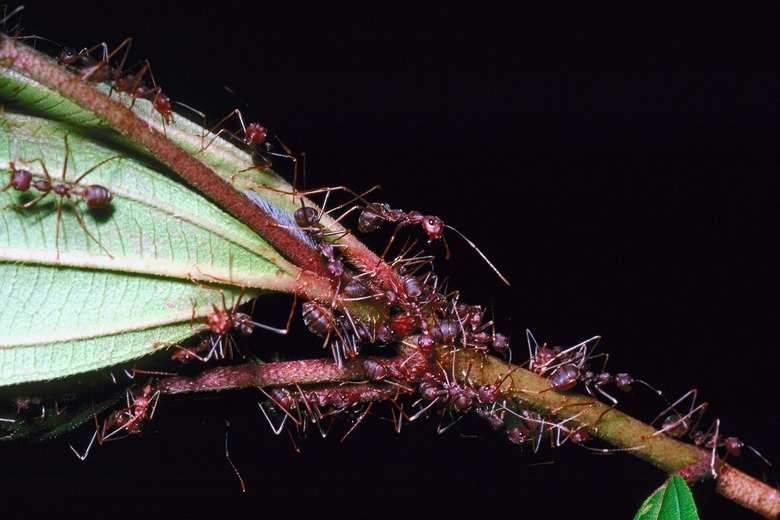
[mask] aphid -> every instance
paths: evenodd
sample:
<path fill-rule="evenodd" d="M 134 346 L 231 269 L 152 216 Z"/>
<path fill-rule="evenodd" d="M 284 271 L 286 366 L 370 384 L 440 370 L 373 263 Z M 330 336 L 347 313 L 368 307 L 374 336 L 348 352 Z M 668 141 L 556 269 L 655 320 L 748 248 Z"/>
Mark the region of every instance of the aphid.
<path fill-rule="evenodd" d="M 404 226 L 413 225 L 419 225 L 428 236 L 428 243 L 437 240 L 441 240 L 445 247 L 445 258 L 449 259 L 450 255 L 449 248 L 444 235 L 444 228 L 448 228 L 459 235 L 466 241 L 499 277 L 506 285 L 510 285 L 508 281 L 476 245 L 464 235 L 452 226 L 443 223 L 442 219 L 433 215 L 425 215 L 418 211 L 405 212 L 399 209 L 393 209 L 388 203 L 369 203 L 363 209 L 358 219 L 358 229 L 362 232 L 371 232 L 377 230 L 383 222 L 391 222 L 396 223 L 396 227 L 383 253 L 382 258 L 386 255 L 399 230 Z"/>
<path fill-rule="evenodd" d="M 88 175 L 109 161 L 122 157 L 118 155 L 103 160 L 92 166 L 73 181 L 66 180 L 69 155 L 68 136 L 64 136 L 65 148 L 61 181 L 57 182 L 53 181 L 43 160 L 39 158 L 24 162 L 30 164 L 39 163 L 46 179 L 35 179 L 29 171 L 22 169 L 17 169 L 14 163 L 10 162 L 11 176 L 10 181 L 1 191 L 5 191 L 11 188 L 21 192 L 28 192 L 31 187 L 36 189 L 40 194 L 24 204 L 16 206 L 26 209 L 38 203 L 51 193 L 59 196 L 55 243 L 57 251 L 57 257 L 59 261 L 59 241 L 61 218 L 65 198 L 67 200 L 80 226 L 89 237 L 113 260 L 113 256 L 85 226 L 81 212 L 76 207 L 73 197 L 80 197 L 90 209 L 98 209 L 108 207 L 112 200 L 112 193 L 102 185 L 93 184 L 81 187 L 79 183 Z"/>

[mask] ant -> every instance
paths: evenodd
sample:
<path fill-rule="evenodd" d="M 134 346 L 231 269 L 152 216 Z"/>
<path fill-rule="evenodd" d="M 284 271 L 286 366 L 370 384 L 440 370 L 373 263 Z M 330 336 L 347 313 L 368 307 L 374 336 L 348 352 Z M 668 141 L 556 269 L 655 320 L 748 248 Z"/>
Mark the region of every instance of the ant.
<path fill-rule="evenodd" d="M 566 349 L 559 347 L 548 348 L 546 344 L 540 348 L 531 332 L 526 330 L 530 355 L 529 362 L 529 370 L 546 377 L 550 385 L 549 390 L 569 390 L 579 382 L 583 383 L 588 394 L 595 399 L 599 399 L 597 393 L 608 400 L 613 409 L 618 403 L 618 399 L 605 391 L 602 387 L 613 382 L 623 392 L 628 393 L 632 391 L 635 384 L 640 384 L 646 387 L 665 400 L 661 391 L 655 388 L 645 381 L 637 379 L 626 373 L 611 374 L 606 371 L 606 365 L 609 358 L 608 354 L 592 354 L 601 338 L 600 336 L 595 336 L 585 341 Z M 599 372 L 590 369 L 589 363 L 597 357 L 603 357 L 604 359 Z"/>
<path fill-rule="evenodd" d="M 97 415 L 93 413 L 95 421 L 95 431 L 85 451 L 81 455 L 73 446 L 69 447 L 77 457 L 82 461 L 86 459 L 96 440 L 100 446 L 107 440 L 118 440 L 134 434 L 140 433 L 145 422 L 153 418 L 161 392 L 153 388 L 154 381 L 150 379 L 136 395 L 128 388 L 126 392 L 126 407 L 112 412 L 105 418 L 101 427 L 98 422 Z"/>
<path fill-rule="evenodd" d="M 148 60 L 144 60 L 144 64 L 140 70 L 136 73 L 127 73 L 122 75 L 121 65 L 116 69 L 112 83 L 112 89 L 130 94 L 132 98 L 131 108 L 137 98 L 146 99 L 150 101 L 152 106 L 162 117 L 164 125 L 173 122 L 173 118 L 172 103 L 170 97 L 163 92 L 161 87 L 156 85 Z M 152 83 L 155 87 L 149 88 L 143 81 L 143 77 L 147 72 L 150 74 Z"/>
<path fill-rule="evenodd" d="M 291 149 L 285 145 L 277 135 L 258 122 L 245 123 L 240 109 L 234 109 L 213 126 L 210 132 L 215 135 L 201 150 L 205 151 L 224 131 L 232 137 L 243 142 L 246 146 L 253 163 L 252 169 L 267 169 L 273 166 L 272 157 L 279 157 L 291 160 L 294 166 L 293 185 L 296 186 L 298 160 L 293 154 Z M 214 130 L 234 116 L 238 117 L 244 137 L 240 137 L 225 128 L 218 130 L 215 134 Z M 268 139 L 269 135 L 273 137 L 284 153 L 274 151 L 274 146 Z M 224 89 L 241 99 L 233 90 L 225 85 Z"/>
<path fill-rule="evenodd" d="M 32 173 L 24 169 L 17 169 L 14 162 L 10 162 L 11 176 L 9 182 L 0 191 L 5 191 L 11 188 L 21 192 L 28 192 L 32 186 L 41 193 L 37 196 L 24 204 L 16 205 L 22 208 L 27 209 L 39 202 L 51 193 L 59 196 L 55 244 L 57 251 L 57 260 L 59 260 L 59 241 L 61 217 L 65 198 L 67 200 L 80 226 L 84 231 L 109 257 L 113 259 L 112 255 L 86 227 L 81 214 L 73 201 L 73 197 L 80 197 L 90 209 L 99 209 L 108 207 L 112 200 L 112 194 L 105 186 L 95 184 L 79 187 L 80 181 L 95 170 L 110 161 L 124 156 L 118 155 L 105 159 L 92 166 L 73 181 L 66 181 L 67 168 L 69 155 L 68 135 L 64 135 L 65 149 L 61 182 L 54 182 L 51 177 L 43 160 L 39 158 L 29 161 L 23 161 L 29 164 L 38 162 L 41 166 L 46 179 L 33 179 Z"/>
<path fill-rule="evenodd" d="M 80 62 L 79 72 L 84 80 L 96 83 L 111 80 L 111 90 L 129 93 L 133 99 L 141 98 L 150 100 L 153 108 L 162 115 L 164 123 L 170 123 L 173 119 L 172 105 L 169 97 L 163 93 L 161 87 L 157 86 L 150 88 L 145 85 L 142 80 L 147 71 L 151 74 L 151 69 L 148 61 L 146 61 L 140 71 L 134 74 L 130 73 L 123 75 L 123 67 L 129 52 L 133 37 L 128 37 L 109 54 L 107 44 L 102 42 L 90 48 L 85 48 L 78 52 L 74 48 L 63 47 L 57 58 L 58 64 L 71 65 Z M 111 65 L 110 60 L 118 51 L 126 46 L 125 52 L 119 66 L 115 67 Z M 89 54 L 102 46 L 103 51 L 101 60 L 97 60 Z M 152 74 L 152 83 L 154 79 Z"/>
<path fill-rule="evenodd" d="M 354 319 L 348 312 L 342 316 L 331 309 L 314 301 L 307 301 L 302 304 L 302 315 L 304 323 L 310 332 L 320 337 L 325 338 L 323 348 L 330 344 L 334 359 L 340 368 L 343 364 L 344 358 L 351 359 L 358 355 L 360 348 L 359 341 L 373 339 L 368 326 L 361 321 Z M 334 332 L 337 338 L 330 338 Z"/>
<path fill-rule="evenodd" d="M 124 56 L 126 57 L 133 39 L 129 36 L 122 43 L 109 53 L 107 44 L 104 42 L 99 43 L 90 48 L 85 48 L 78 52 L 73 48 L 67 47 L 63 47 L 57 58 L 58 64 L 71 65 L 80 62 L 80 74 L 84 80 L 96 83 L 102 82 L 107 80 L 118 73 L 110 64 L 110 59 L 123 47 L 128 46 Z M 90 53 L 102 47 L 102 60 L 96 60 Z"/>
<path fill-rule="evenodd" d="M 193 330 L 194 334 L 208 333 L 195 348 L 190 348 L 174 345 L 181 350 L 173 355 L 171 359 L 176 359 L 184 363 L 191 358 L 195 358 L 205 363 L 213 357 L 217 359 L 232 358 L 235 342 L 233 335 L 247 336 L 251 335 L 256 327 L 283 335 L 289 331 L 295 303 L 288 319 L 287 327 L 283 329 L 270 326 L 252 320 L 251 316 L 237 311 L 245 290 L 243 286 L 232 308 L 228 308 L 226 301 L 224 290 L 218 288 L 201 285 L 202 288 L 220 291 L 222 306 L 221 310 L 215 303 L 211 304 L 212 310 L 203 322 L 205 326 Z M 191 323 L 191 329 L 194 324 L 197 300 L 193 304 Z M 208 353 L 204 357 L 197 353 L 208 349 Z M 224 349 L 227 343 L 227 357 Z"/>
<path fill-rule="evenodd" d="M 653 436 L 662 434 L 675 438 L 680 438 L 687 435 L 695 445 L 704 447 L 712 450 L 710 467 L 713 477 L 717 479 L 716 454 L 718 448 L 725 448 L 726 452 L 722 460 L 725 461 L 728 456 L 740 457 L 743 448 L 750 450 L 762 460 L 767 466 L 772 467 L 771 463 L 753 447 L 745 444 L 737 437 L 724 437 L 720 435 L 720 419 L 716 419 L 705 432 L 698 429 L 708 404 L 706 401 L 696 406 L 697 389 L 691 389 L 659 414 L 649 425 L 652 425 L 667 413 L 673 412 L 662 420 L 661 428 L 655 432 Z M 688 412 L 682 416 L 676 411 L 675 407 L 690 398 L 691 402 Z"/>
<path fill-rule="evenodd" d="M 445 247 L 445 259 L 450 259 L 450 251 L 444 235 L 444 228 L 450 229 L 466 241 L 499 277 L 507 285 L 511 285 L 508 281 L 477 246 L 457 229 L 444 223 L 441 218 L 433 215 L 427 215 L 415 210 L 408 212 L 398 209 L 392 209 L 388 203 L 368 203 L 363 209 L 358 218 L 358 230 L 365 233 L 377 230 L 383 222 L 391 222 L 396 223 L 396 227 L 381 257 L 383 258 L 387 253 L 399 230 L 403 227 L 409 225 L 419 225 L 428 234 L 428 243 L 438 240 L 442 241 Z"/>

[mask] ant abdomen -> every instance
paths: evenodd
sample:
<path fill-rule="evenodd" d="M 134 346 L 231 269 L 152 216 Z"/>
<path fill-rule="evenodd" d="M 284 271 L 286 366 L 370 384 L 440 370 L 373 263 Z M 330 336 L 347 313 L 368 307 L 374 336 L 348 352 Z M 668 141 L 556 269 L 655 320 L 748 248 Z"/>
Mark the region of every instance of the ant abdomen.
<path fill-rule="evenodd" d="M 88 207 L 95 209 L 105 208 L 112 202 L 112 194 L 108 189 L 100 185 L 89 185 L 84 190 L 81 195 Z"/>
<path fill-rule="evenodd" d="M 374 202 L 367 205 L 360 214 L 358 220 L 358 228 L 360 232 L 365 233 L 376 231 L 387 218 L 385 215 L 389 214 L 392 211 L 390 205 L 386 203 L 378 203 Z"/>
<path fill-rule="evenodd" d="M 310 332 L 321 337 L 326 337 L 333 324 L 333 315 L 328 309 L 312 301 L 308 301 L 303 304 L 302 309 L 303 320 Z"/>

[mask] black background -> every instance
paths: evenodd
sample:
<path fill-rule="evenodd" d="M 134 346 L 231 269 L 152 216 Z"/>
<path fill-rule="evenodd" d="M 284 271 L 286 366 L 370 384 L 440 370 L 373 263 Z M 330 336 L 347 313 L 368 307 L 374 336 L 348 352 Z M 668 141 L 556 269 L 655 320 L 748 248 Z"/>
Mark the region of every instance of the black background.
<path fill-rule="evenodd" d="M 173 99 L 204 111 L 212 124 L 235 107 L 274 130 L 294 151 L 308 154 L 307 188 L 343 184 L 360 191 L 381 183 L 376 199 L 438 215 L 472 239 L 513 283 L 508 289 L 458 237 L 450 234 L 451 260 L 438 266 L 467 301 L 494 307 L 499 328 L 512 335 L 516 359 L 526 355 L 525 328 L 541 341 L 567 346 L 600 333 L 611 371 L 626 371 L 675 397 L 694 387 L 709 405 L 707 420 L 722 419 L 722 433 L 738 436 L 771 460 L 779 461 L 775 350 L 777 317 L 776 190 L 780 104 L 777 44 L 778 12 L 755 2 L 731 11 L 703 4 L 680 11 L 677 5 L 605 3 L 538 6 L 509 2 L 486 3 L 338 2 L 320 4 L 223 1 L 205 5 L 168 3 L 61 3 L 59 8 L 28 4 L 22 16 L 23 30 L 78 49 L 104 40 L 112 47 L 132 35 L 131 60 L 150 59 L 157 84 Z M 388 424 L 369 417 L 347 440 L 308 438 L 298 455 L 284 436 L 274 437 L 257 412 L 254 395 L 237 394 L 218 398 L 163 399 L 143 435 L 102 446 L 80 463 L 66 445 L 88 441 L 88 427 L 60 441 L 0 446 L 2 508 L 22 517 L 56 509 L 93 517 L 223 516 L 286 517 L 460 518 L 504 514 L 540 518 L 631 518 L 643 499 L 663 480 L 663 473 L 625 453 L 602 455 L 569 445 L 533 454 L 472 423 L 438 436 L 435 421 L 417 423 L 397 435 Z M 703 518 L 755 518 L 702 485 L 694 491 Z M 656 403 L 634 410 L 643 396 L 621 396 L 621 406 L 648 419 L 661 408 Z M 226 430 L 231 454 L 247 485 L 245 494 L 224 455 Z M 748 451 L 737 466 L 760 468 Z M 224 92 L 227 84 L 250 106 Z M 300 336 L 319 350 L 318 339 Z"/>

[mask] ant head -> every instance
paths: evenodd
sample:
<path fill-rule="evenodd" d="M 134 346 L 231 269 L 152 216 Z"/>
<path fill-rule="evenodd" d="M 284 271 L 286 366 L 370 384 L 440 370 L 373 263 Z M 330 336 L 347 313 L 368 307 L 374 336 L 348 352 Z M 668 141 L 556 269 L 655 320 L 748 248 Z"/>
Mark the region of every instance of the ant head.
<path fill-rule="evenodd" d="M 245 134 L 243 139 L 246 145 L 257 145 L 261 144 L 265 142 L 268 134 L 268 130 L 264 127 L 258 123 L 251 123 L 246 127 Z"/>
<path fill-rule="evenodd" d="M 74 63 L 82 57 L 82 53 L 77 52 L 75 48 L 69 47 L 63 47 L 57 58 L 57 63 L 61 65 L 65 64 L 69 65 Z"/>
<path fill-rule="evenodd" d="M 442 220 L 438 217 L 431 215 L 423 217 L 421 224 L 423 229 L 429 236 L 429 242 L 438 239 L 442 238 L 444 225 Z"/>
<path fill-rule="evenodd" d="M 227 334 L 231 329 L 233 321 L 229 313 L 220 310 L 214 307 L 214 312 L 208 316 L 208 326 L 210 330 L 217 334 Z"/>
<path fill-rule="evenodd" d="M 311 207 L 304 206 L 295 211 L 294 216 L 296 222 L 299 227 L 307 228 L 311 228 L 316 226 L 319 221 L 319 215 L 315 209 Z"/>

